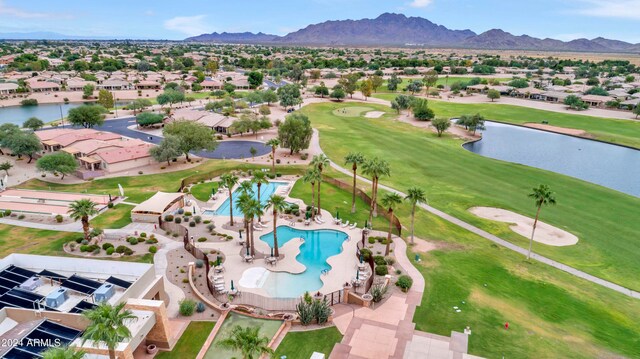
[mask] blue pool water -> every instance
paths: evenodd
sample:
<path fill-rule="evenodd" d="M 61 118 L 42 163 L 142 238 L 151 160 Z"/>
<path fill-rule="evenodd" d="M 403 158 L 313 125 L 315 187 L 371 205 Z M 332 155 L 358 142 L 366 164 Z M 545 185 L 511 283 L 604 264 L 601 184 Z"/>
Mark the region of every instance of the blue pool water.
<path fill-rule="evenodd" d="M 262 184 L 260 194 L 260 200 L 262 205 L 266 204 L 272 194 L 276 192 L 277 188 L 287 184 L 283 182 L 269 182 L 265 184 Z M 230 216 L 230 202 L 228 197 L 215 211 L 215 215 L 223 215 Z M 234 216 L 243 216 L 242 212 L 236 207 L 236 202 L 239 196 L 240 192 L 237 188 L 233 193 L 234 204 L 233 208 L 233 212 Z M 258 194 L 257 185 L 254 183 L 252 186 L 253 193 L 253 197 L 257 200 Z"/>
<path fill-rule="evenodd" d="M 286 226 L 277 226 L 279 248 L 292 239 L 304 238 L 304 242 L 300 247 L 300 252 L 295 259 L 307 268 L 303 273 L 295 274 L 280 272 L 271 272 L 265 281 L 263 287 L 272 297 L 283 298 L 297 298 L 307 291 L 312 294 L 323 286 L 321 279 L 322 271 L 332 269 L 327 262 L 328 258 L 338 254 L 342 251 L 342 244 L 349 237 L 346 233 L 335 230 L 301 230 Z M 273 248 L 273 231 L 259 238 Z"/>

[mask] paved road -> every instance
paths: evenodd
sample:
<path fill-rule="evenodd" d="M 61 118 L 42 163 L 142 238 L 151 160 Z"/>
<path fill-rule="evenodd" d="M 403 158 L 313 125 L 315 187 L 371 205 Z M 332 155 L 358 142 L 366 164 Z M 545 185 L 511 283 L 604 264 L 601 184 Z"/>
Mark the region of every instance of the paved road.
<path fill-rule="evenodd" d="M 206 151 L 194 152 L 195 155 L 206 158 L 217 159 L 226 159 L 251 158 L 250 148 L 253 147 L 257 150 L 256 156 L 261 156 L 270 153 L 271 148 L 263 143 L 258 141 L 236 140 L 228 141 L 219 142 L 218 147 L 213 151 Z M 127 128 L 135 124 L 135 117 L 123 118 L 108 120 L 101 126 L 95 127 L 95 129 L 117 133 L 127 137 L 139 139 L 149 143 L 158 144 L 162 139 L 162 137 L 156 136 L 151 136 L 144 133 Z"/>
<path fill-rule="evenodd" d="M 640 292 L 629 289 L 609 281 L 602 279 L 538 254 L 532 253 L 531 258 L 563 271 L 591 282 L 605 287 L 631 297 L 640 299 Z M 435 208 L 425 204 L 420 204 L 421 208 L 441 218 L 508 249 L 515 251 L 526 256 L 528 250 L 498 237 L 477 227 Z M 349 176 L 353 176 L 353 172 L 349 169 L 344 168 L 332 161 L 330 166 Z M 311 147 L 315 147 L 317 150 L 322 151 L 319 144 L 319 136 L 318 131 L 314 129 L 314 134 L 312 138 Z M 406 194 L 390 187 L 380 184 L 379 188 L 399 195 L 404 197 Z M 369 179 L 358 176 L 358 179 L 366 183 L 372 183 Z"/>

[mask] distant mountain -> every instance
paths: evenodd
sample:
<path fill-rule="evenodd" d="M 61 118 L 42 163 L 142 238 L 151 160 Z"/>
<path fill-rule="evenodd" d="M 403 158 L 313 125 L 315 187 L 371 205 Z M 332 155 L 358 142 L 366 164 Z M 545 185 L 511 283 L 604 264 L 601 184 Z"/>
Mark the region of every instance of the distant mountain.
<path fill-rule="evenodd" d="M 215 32 L 210 34 L 203 34 L 185 39 L 185 41 L 194 42 L 202 42 L 225 43 L 267 43 L 275 41 L 280 37 L 276 35 L 265 34 L 261 32 L 255 34 L 250 32 L 236 33 L 229 33 L 225 32 L 219 33 Z"/>
<path fill-rule="evenodd" d="M 111 37 L 96 37 L 68 35 L 52 32 L 12 32 L 8 33 L 0 33 L 0 39 L 9 40 L 103 40 L 114 39 Z"/>
<path fill-rule="evenodd" d="M 277 41 L 282 43 L 291 44 L 324 45 L 404 45 L 411 44 L 431 46 L 443 46 L 453 43 L 457 43 L 476 34 L 470 30 L 450 30 L 443 26 L 435 24 L 426 19 L 415 17 L 407 17 L 401 14 L 385 13 L 374 19 L 331 21 L 313 25 L 289 34 Z"/>
<path fill-rule="evenodd" d="M 204 34 L 186 39 L 186 41 L 259 44 L 334 46 L 412 46 L 512 50 L 578 51 L 583 52 L 640 52 L 640 45 L 600 37 L 593 39 L 578 39 L 566 42 L 549 38 L 541 39 L 525 35 L 517 36 L 499 29 L 494 29 L 478 34 L 470 30 L 452 30 L 420 17 L 408 17 L 401 14 L 385 13 L 374 19 L 328 21 L 311 25 L 281 37 L 274 35 L 246 33 L 235 34 L 225 33 Z"/>

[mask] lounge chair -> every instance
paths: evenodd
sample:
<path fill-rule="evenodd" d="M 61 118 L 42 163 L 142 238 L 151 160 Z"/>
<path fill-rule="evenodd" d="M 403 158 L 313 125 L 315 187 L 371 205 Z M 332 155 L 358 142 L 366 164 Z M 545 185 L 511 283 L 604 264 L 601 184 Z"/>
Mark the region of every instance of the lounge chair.
<path fill-rule="evenodd" d="M 253 225 L 253 229 L 256 231 L 262 231 L 262 228 L 260 227 L 255 226 L 257 225 Z"/>
<path fill-rule="evenodd" d="M 223 279 L 224 277 L 224 275 L 214 275 L 213 278 L 214 281 L 219 279 Z"/>
<path fill-rule="evenodd" d="M 349 223 L 348 219 L 346 222 L 341 225 L 342 228 L 346 228 L 349 224 Z"/>
<path fill-rule="evenodd" d="M 317 224 L 322 224 L 322 223 L 318 217 L 315 217 L 314 220 Z"/>
<path fill-rule="evenodd" d="M 357 224 L 358 223 L 354 223 L 347 228 L 350 230 L 352 230 L 356 228 Z"/>
<path fill-rule="evenodd" d="M 304 221 L 305 226 L 309 226 L 311 222 L 310 219 L 305 219 L 305 223 Z"/>

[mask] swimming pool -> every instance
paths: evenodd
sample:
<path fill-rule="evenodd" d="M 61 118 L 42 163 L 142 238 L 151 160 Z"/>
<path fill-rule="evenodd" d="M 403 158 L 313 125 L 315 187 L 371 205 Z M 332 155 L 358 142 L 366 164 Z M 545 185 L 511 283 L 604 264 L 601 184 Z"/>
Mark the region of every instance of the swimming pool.
<path fill-rule="evenodd" d="M 269 199 L 271 195 L 277 191 L 278 187 L 283 186 L 288 184 L 285 182 L 270 182 L 261 185 L 260 196 L 261 204 L 264 206 Z M 215 211 L 206 211 L 202 213 L 206 215 L 212 214 L 219 215 L 223 215 L 230 216 L 230 202 L 228 197 Z M 233 214 L 237 216 L 243 216 L 242 212 L 236 207 L 236 202 L 240 192 L 237 188 L 233 193 L 234 204 L 233 209 Z M 252 186 L 253 196 L 256 200 L 258 195 L 257 185 L 254 183 Z"/>
<path fill-rule="evenodd" d="M 307 267 L 305 271 L 299 274 L 294 274 L 282 272 L 269 272 L 262 287 L 270 296 L 280 298 L 297 298 L 307 291 L 311 293 L 319 290 L 323 285 L 321 278 L 322 271 L 331 269 L 327 259 L 342 252 L 342 244 L 348 238 L 347 234 L 341 231 L 325 229 L 317 230 L 305 230 L 297 229 L 287 226 L 277 226 L 279 248 L 294 238 L 304 238 L 304 242 L 300 247 L 300 252 L 295 259 Z M 273 231 L 259 238 L 273 248 Z"/>

